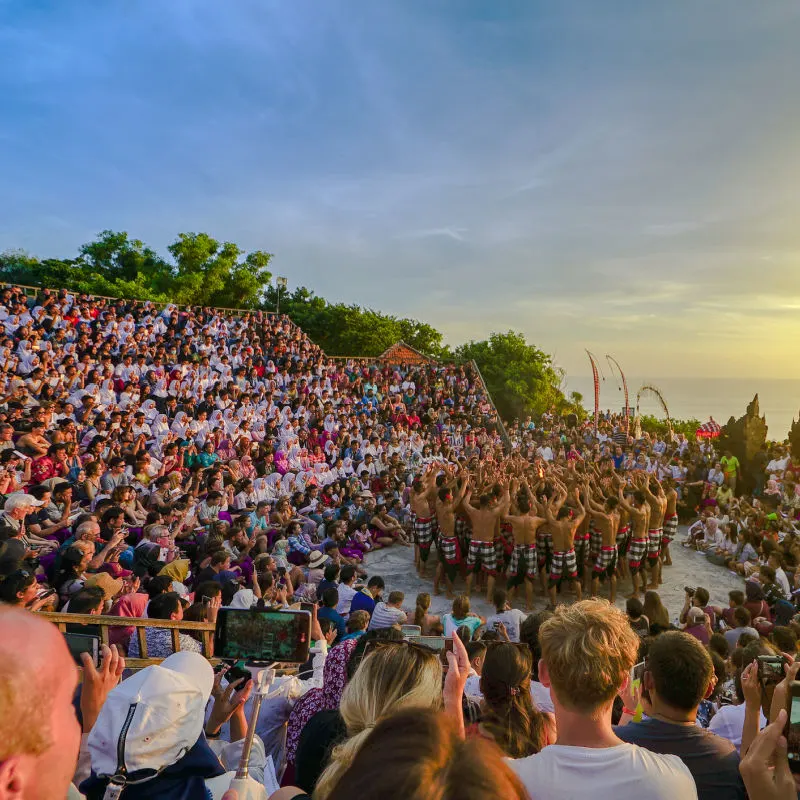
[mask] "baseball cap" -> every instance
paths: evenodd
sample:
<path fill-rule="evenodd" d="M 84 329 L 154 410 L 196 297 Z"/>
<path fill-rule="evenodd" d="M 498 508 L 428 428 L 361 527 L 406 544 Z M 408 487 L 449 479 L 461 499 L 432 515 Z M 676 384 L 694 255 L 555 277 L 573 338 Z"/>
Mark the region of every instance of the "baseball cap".
<path fill-rule="evenodd" d="M 32 495 L 22 492 L 15 492 L 8 495 L 5 503 L 3 507 L 4 511 L 9 511 L 28 506 L 35 507 L 39 507 L 43 506 L 43 502 L 39 500 Z"/>
<path fill-rule="evenodd" d="M 214 679 L 213 668 L 200 653 L 181 651 L 170 656 L 158 665 L 149 666 L 124 680 L 109 693 L 88 739 L 93 774 L 103 777 L 115 776 L 123 767 L 129 783 L 156 777 L 162 770 L 180 760 L 195 744 L 202 733 L 205 708 L 212 691 Z"/>

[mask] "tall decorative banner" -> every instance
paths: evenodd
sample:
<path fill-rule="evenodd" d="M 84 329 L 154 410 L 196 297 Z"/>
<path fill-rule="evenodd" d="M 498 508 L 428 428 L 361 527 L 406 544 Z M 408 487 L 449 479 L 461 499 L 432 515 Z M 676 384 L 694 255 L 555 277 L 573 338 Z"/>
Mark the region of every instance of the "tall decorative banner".
<path fill-rule="evenodd" d="M 592 367 L 594 386 L 594 428 L 596 434 L 599 426 L 599 374 L 596 362 L 592 354 L 587 349 L 586 351 Z"/>
<path fill-rule="evenodd" d="M 622 370 L 618 362 L 611 355 L 606 355 L 606 358 L 610 365 L 615 365 L 620 375 L 624 394 L 624 400 L 625 404 L 624 409 L 626 429 L 626 436 L 630 431 L 629 406 L 629 394 L 626 379 Z"/>
<path fill-rule="evenodd" d="M 664 412 L 669 432 L 670 439 L 674 440 L 675 436 L 667 404 L 662 394 L 658 388 L 652 385 L 648 384 L 642 386 L 637 393 L 636 404 L 636 420 L 637 430 L 641 430 L 640 423 L 640 414 L 639 409 L 641 396 L 646 393 L 655 396 L 662 408 Z"/>

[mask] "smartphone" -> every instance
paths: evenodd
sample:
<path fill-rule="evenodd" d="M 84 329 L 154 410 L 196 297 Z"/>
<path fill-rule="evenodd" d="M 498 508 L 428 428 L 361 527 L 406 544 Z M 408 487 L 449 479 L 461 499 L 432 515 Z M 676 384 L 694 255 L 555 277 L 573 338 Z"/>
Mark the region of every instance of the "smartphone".
<path fill-rule="evenodd" d="M 760 655 L 757 657 L 759 682 L 763 688 L 770 685 L 775 685 L 783 680 L 784 676 L 784 665 L 787 659 L 783 656 L 767 655 Z"/>
<path fill-rule="evenodd" d="M 800 773 L 800 682 L 794 681 L 791 685 L 788 698 L 787 719 L 784 734 L 787 740 L 788 758 L 790 768 L 793 773 Z"/>
<path fill-rule="evenodd" d="M 249 662 L 271 662 L 304 663 L 308 658 L 310 645 L 311 613 L 302 610 L 268 611 L 256 609 L 236 609 L 223 607 L 219 610 L 216 624 L 214 653 L 218 658 L 242 660 Z"/>
<path fill-rule="evenodd" d="M 85 652 L 89 653 L 95 667 L 99 667 L 100 641 L 99 637 L 89 635 L 65 632 L 64 636 L 71 655 L 78 666 L 83 666 L 81 658 L 81 654 Z"/>
<path fill-rule="evenodd" d="M 205 606 L 209 606 L 212 602 L 212 598 L 208 596 L 202 596 L 201 601 L 202 599 L 202 604 Z"/>
<path fill-rule="evenodd" d="M 407 640 L 416 644 L 427 647 L 439 653 L 440 660 L 445 667 L 449 665 L 446 656 L 446 652 L 453 652 L 453 639 L 439 636 L 407 636 Z"/>
<path fill-rule="evenodd" d="M 229 667 L 225 674 L 225 678 L 229 685 L 244 677 L 244 681 L 237 689 L 242 689 L 252 677 L 251 671 L 247 669 L 244 661 L 238 661 Z M 215 673 L 219 673 L 225 668 L 226 664 L 222 663 L 213 668 Z"/>
<path fill-rule="evenodd" d="M 46 588 L 41 590 L 37 594 L 37 599 L 42 599 L 56 594 L 56 589 L 52 588 Z"/>
<path fill-rule="evenodd" d="M 641 685 L 645 668 L 645 661 L 641 661 L 633 666 L 630 671 L 631 683 L 638 681 Z"/>
<path fill-rule="evenodd" d="M 314 609 L 316 605 L 311 603 L 305 602 L 300 602 L 300 609 L 309 613 L 309 614 L 313 614 Z"/>

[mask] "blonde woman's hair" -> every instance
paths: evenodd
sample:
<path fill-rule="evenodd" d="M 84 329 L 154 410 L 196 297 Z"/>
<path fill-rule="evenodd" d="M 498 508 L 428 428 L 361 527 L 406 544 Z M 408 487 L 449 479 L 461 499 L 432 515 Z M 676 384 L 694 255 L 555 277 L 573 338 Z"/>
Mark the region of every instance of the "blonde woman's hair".
<path fill-rule="evenodd" d="M 340 778 L 348 768 L 377 723 L 382 719 L 402 709 L 414 708 L 421 709 L 439 708 L 442 701 L 442 668 L 437 654 L 420 647 L 409 646 L 401 642 L 386 642 L 369 653 L 345 688 L 340 705 L 340 712 L 347 728 L 348 739 L 332 750 L 330 763 L 321 775 L 313 794 L 314 800 L 326 800 Z"/>
<path fill-rule="evenodd" d="M 586 600 L 569 605 L 559 605 L 553 615 L 541 625 L 539 636 L 543 660 L 549 675 L 552 688 L 561 705 L 571 710 L 591 715 L 601 712 L 612 702 L 638 654 L 639 638 L 630 626 L 627 616 L 623 612 L 604 600 Z"/>
<path fill-rule="evenodd" d="M 416 606 L 414 620 L 414 625 L 422 626 L 424 622 L 426 614 L 430 608 L 431 602 L 431 597 L 429 593 L 419 593 L 416 598 Z"/>

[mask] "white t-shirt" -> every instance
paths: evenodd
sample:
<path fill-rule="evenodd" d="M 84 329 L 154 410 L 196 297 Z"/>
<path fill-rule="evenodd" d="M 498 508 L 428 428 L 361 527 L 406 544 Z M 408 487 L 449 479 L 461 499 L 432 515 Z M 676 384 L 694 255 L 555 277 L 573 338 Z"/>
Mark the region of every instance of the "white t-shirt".
<path fill-rule="evenodd" d="M 520 642 L 520 627 L 526 616 L 521 610 L 512 608 L 501 613 L 495 614 L 487 618 L 486 627 L 487 630 L 492 630 L 496 622 L 503 622 L 510 641 L 516 643 Z"/>
<path fill-rule="evenodd" d="M 695 784 L 690 772 L 678 756 L 660 755 L 635 745 L 625 743 L 609 748 L 592 748 L 558 745 L 550 745 L 537 754 L 521 759 L 511 759 L 508 763 L 519 776 L 531 796 L 548 800 L 572 800 L 589 797 L 598 800 L 696 800 L 697 794 Z"/>
<path fill-rule="evenodd" d="M 534 703 L 539 710 L 546 713 L 554 713 L 554 706 L 549 687 L 544 686 L 542 683 L 531 680 L 531 695 Z"/>
<path fill-rule="evenodd" d="M 738 753 L 740 751 L 744 721 L 746 709 L 746 703 L 736 705 L 729 705 L 720 707 L 709 722 L 708 730 L 730 741 L 735 747 Z M 759 730 L 768 723 L 763 714 L 759 711 Z"/>

